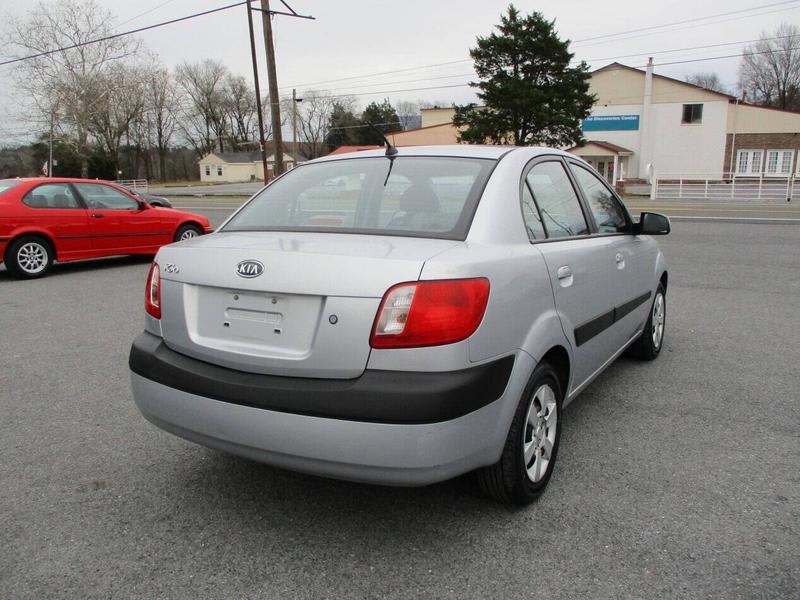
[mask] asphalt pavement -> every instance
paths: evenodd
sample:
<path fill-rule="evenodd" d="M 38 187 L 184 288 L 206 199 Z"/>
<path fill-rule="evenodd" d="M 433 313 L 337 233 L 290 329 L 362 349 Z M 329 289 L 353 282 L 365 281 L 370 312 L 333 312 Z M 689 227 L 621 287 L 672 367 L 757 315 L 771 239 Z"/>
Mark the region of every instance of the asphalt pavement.
<path fill-rule="evenodd" d="M 120 258 L 56 266 L 47 279 L 15 282 L 0 268 L 0 592 L 2 598 L 631 598 L 797 598 L 800 593 L 800 414 L 798 383 L 800 312 L 800 229 L 797 225 L 677 221 L 670 236 L 659 239 L 671 265 L 665 350 L 654 363 L 620 359 L 566 409 L 556 472 L 545 495 L 533 506 L 514 510 L 478 496 L 467 477 L 418 490 L 347 483 L 291 473 L 205 449 L 155 429 L 138 414 L 129 389 L 127 356 L 131 341 L 142 330 L 144 282 L 150 259 Z M 209 214 L 218 223 L 230 208 Z"/>

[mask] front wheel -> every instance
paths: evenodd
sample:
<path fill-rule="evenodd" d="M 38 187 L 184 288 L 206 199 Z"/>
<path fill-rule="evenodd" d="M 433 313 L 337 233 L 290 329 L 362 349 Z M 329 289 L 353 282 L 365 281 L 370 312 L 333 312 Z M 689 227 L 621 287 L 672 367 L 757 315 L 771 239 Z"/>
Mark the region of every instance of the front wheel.
<path fill-rule="evenodd" d="M 174 237 L 174 242 L 182 241 L 194 238 L 202 235 L 202 232 L 198 226 L 191 224 L 187 224 L 180 227 L 177 231 Z"/>
<path fill-rule="evenodd" d="M 639 339 L 630 346 L 629 353 L 630 356 L 644 360 L 654 360 L 659 354 L 663 345 L 666 320 L 666 304 L 665 291 L 662 284 L 659 284 L 652 304 L 650 313 L 642 334 Z"/>
<path fill-rule="evenodd" d="M 509 431 L 500 460 L 495 464 L 477 471 L 478 484 L 485 494 L 501 502 L 522 505 L 531 503 L 542 494 L 548 483 L 554 469 L 558 448 L 561 426 L 562 391 L 555 371 L 548 363 L 541 363 L 534 371 L 522 395 Z"/>
<path fill-rule="evenodd" d="M 5 259 L 6 265 L 10 274 L 18 278 L 29 279 L 40 277 L 46 274 L 51 268 L 53 261 L 53 251 L 50 244 L 41 238 L 33 236 L 25 236 L 13 241 L 7 249 Z"/>

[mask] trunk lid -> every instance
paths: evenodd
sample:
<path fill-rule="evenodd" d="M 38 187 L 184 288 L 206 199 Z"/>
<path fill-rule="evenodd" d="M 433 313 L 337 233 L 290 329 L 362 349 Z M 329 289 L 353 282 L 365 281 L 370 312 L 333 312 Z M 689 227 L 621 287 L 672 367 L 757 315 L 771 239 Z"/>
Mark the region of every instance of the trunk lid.
<path fill-rule="evenodd" d="M 425 260 L 461 242 L 429 239 L 325 233 L 233 232 L 205 236 L 162 248 L 157 256 L 162 278 L 162 332 L 166 344 L 174 350 L 211 363 L 247 372 L 302 377 L 351 378 L 361 375 L 368 361 L 370 331 L 382 296 L 389 287 L 400 282 L 417 280 Z M 263 273 L 253 276 L 258 268 L 244 267 L 244 277 L 237 273 L 238 264 L 253 261 L 263 266 Z"/>

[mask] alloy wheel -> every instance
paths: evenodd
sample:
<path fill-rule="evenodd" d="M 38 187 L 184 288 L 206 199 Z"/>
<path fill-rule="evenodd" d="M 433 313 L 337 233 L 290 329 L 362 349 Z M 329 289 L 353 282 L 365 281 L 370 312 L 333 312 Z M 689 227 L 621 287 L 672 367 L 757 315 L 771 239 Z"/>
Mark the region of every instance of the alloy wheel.
<path fill-rule="evenodd" d="M 656 296 L 653 306 L 652 321 L 652 337 L 654 348 L 659 349 L 663 339 L 665 320 L 665 304 L 663 294 L 659 293 Z"/>
<path fill-rule="evenodd" d="M 542 384 L 535 392 L 529 404 L 525 422 L 525 429 L 523 439 L 523 454 L 527 476 L 532 482 L 537 483 L 546 475 L 556 441 L 558 412 L 555 392 L 549 384 Z"/>
<path fill-rule="evenodd" d="M 20 269 L 29 275 L 36 275 L 42 272 L 46 268 L 48 261 L 48 249 L 41 243 L 32 241 L 26 243 L 20 247 L 17 253 L 17 263 Z"/>

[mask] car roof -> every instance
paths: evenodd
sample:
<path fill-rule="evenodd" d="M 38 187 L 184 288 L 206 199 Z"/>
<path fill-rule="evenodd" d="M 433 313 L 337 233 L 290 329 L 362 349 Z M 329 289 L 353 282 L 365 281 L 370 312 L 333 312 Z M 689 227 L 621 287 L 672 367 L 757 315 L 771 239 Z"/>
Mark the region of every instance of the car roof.
<path fill-rule="evenodd" d="M 497 160 L 509 152 L 527 151 L 532 157 L 541 154 L 568 154 L 563 151 L 545 147 L 524 147 L 501 145 L 485 145 L 452 144 L 446 145 L 412 146 L 398 147 L 396 157 L 408 156 L 476 158 L 491 159 Z M 385 156 L 385 149 L 381 149 L 360 151 L 335 155 L 330 155 L 310 161 L 312 163 L 336 160 L 369 157 L 378 157 Z"/>

